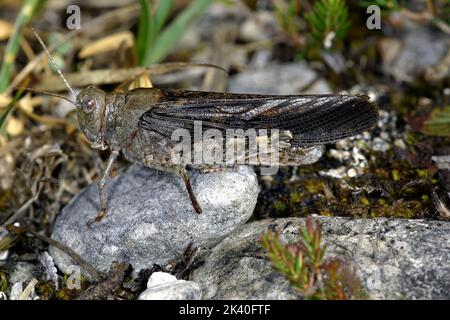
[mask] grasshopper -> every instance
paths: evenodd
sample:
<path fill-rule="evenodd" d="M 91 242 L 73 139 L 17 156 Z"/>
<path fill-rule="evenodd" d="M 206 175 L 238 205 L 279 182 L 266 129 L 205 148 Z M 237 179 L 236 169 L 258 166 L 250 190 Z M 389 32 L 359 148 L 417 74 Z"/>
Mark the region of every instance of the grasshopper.
<path fill-rule="evenodd" d="M 192 206 L 197 213 L 201 213 L 202 209 L 193 192 L 188 173 L 189 168 L 206 171 L 215 166 L 201 165 L 188 166 L 173 161 L 174 143 L 171 136 L 175 129 L 183 129 L 193 134 L 195 122 L 202 121 L 202 130 L 214 129 L 223 132 L 230 129 L 280 130 L 280 138 L 284 143 L 280 144 L 278 164 L 294 166 L 313 162 L 317 160 L 314 154 L 323 150 L 324 144 L 355 135 L 374 127 L 378 118 L 377 107 L 364 96 L 338 95 L 269 95 L 225 93 L 177 90 L 163 90 L 155 88 L 142 88 L 120 93 L 109 93 L 95 87 L 88 87 L 77 94 L 57 67 L 43 41 L 35 31 L 36 36 L 65 85 L 77 97 L 75 102 L 62 97 L 75 105 L 80 128 L 94 149 L 111 150 L 110 156 L 98 182 L 98 188 L 100 208 L 98 215 L 87 224 L 101 221 L 105 217 L 107 210 L 104 188 L 106 179 L 109 175 L 114 162 L 120 153 L 129 161 L 178 175 L 183 178 Z M 233 166 L 228 163 L 224 167 Z"/>

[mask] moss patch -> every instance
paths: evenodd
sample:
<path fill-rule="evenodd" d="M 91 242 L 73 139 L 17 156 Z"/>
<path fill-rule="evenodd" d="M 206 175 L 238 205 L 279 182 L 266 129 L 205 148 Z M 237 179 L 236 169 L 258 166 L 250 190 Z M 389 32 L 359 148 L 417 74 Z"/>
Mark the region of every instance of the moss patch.
<path fill-rule="evenodd" d="M 435 212 L 431 198 L 431 193 L 437 182 L 433 177 L 433 170 L 425 168 L 419 169 L 409 161 L 398 157 L 395 152 L 375 153 L 371 155 L 368 168 L 361 177 L 338 179 L 322 177 L 315 173 L 311 173 L 313 166 L 298 169 L 299 178 L 294 181 L 285 178 L 291 174 L 293 169 L 287 168 L 282 168 L 270 187 L 265 186 L 260 194 L 255 214 L 256 219 L 264 217 L 286 217 L 297 216 L 304 217 L 312 213 L 328 216 L 333 216 L 419 218 L 435 218 Z M 321 165 L 324 161 L 317 163 L 316 171 L 322 170 Z"/>

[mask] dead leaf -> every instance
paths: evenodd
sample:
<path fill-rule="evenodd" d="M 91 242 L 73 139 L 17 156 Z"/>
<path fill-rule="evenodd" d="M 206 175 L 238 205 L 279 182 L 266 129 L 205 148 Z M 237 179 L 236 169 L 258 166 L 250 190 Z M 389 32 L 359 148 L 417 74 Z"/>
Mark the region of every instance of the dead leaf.
<path fill-rule="evenodd" d="M 12 100 L 11 96 L 7 95 L 6 93 L 2 93 L 1 95 L 0 93 L 0 109 L 8 106 Z"/>
<path fill-rule="evenodd" d="M 8 119 L 6 126 L 6 131 L 10 136 L 14 137 L 19 135 L 23 132 L 24 126 L 23 121 L 16 117 L 12 116 Z"/>
<path fill-rule="evenodd" d="M 106 53 L 112 51 L 116 51 L 122 46 L 133 47 L 135 42 L 134 37 L 132 33 L 128 31 L 124 31 L 119 33 L 113 34 L 97 40 L 83 47 L 81 51 L 79 52 L 78 57 L 82 59 Z"/>
<path fill-rule="evenodd" d="M 131 90 L 137 88 L 152 88 L 153 86 L 149 76 L 145 73 L 144 73 L 140 75 L 129 84 L 128 89 L 129 90 Z"/>
<path fill-rule="evenodd" d="M 9 38 L 11 34 L 13 29 L 13 25 L 7 21 L 0 19 L 0 42 Z"/>
<path fill-rule="evenodd" d="M 66 74 L 65 76 L 68 82 L 74 87 L 85 87 L 91 85 L 102 85 L 119 83 L 133 79 L 143 73 L 148 73 L 153 76 L 160 75 L 180 70 L 194 67 L 213 68 L 219 69 L 227 73 L 222 67 L 213 64 L 201 63 L 182 63 L 164 63 L 151 66 L 145 68 L 143 67 L 128 68 L 122 69 L 105 69 L 89 71 L 85 71 L 78 73 Z M 48 91 L 52 92 L 63 91 L 67 89 L 65 85 L 61 80 L 57 74 L 49 77 L 44 78 L 42 82 L 33 88 L 42 91 Z"/>
<path fill-rule="evenodd" d="M 32 98 L 30 94 L 28 94 L 21 99 L 20 100 L 18 104 L 20 108 L 27 112 L 33 112 L 34 107 L 41 105 L 42 105 L 43 101 L 43 97 L 39 96 L 35 97 Z"/>
<path fill-rule="evenodd" d="M 12 154 L 8 152 L 0 157 L 0 188 L 3 190 L 9 190 L 12 186 L 14 182 L 15 173 L 14 168 L 15 170 L 15 160 Z"/>

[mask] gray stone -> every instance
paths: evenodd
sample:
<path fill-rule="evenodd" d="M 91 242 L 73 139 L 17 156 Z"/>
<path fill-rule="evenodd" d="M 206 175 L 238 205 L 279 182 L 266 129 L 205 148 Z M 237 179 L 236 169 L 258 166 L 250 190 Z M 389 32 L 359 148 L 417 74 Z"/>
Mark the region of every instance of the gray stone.
<path fill-rule="evenodd" d="M 370 299 L 450 299 L 450 222 L 397 219 L 357 219 L 333 217 L 314 217 L 315 221 L 319 220 L 323 226 L 324 240 L 328 247 L 326 257 L 338 256 L 344 259 L 350 267 L 355 267 L 358 276 Z M 282 219 L 259 221 L 242 226 L 213 249 L 203 266 L 193 271 L 192 280 L 201 283 L 204 299 L 292 299 L 297 297 L 284 277 L 273 270 L 258 242 L 260 234 L 275 227 L 279 229 L 284 241 L 294 242 L 299 240 L 299 227 L 304 225 L 305 218 L 286 218 Z"/>
<path fill-rule="evenodd" d="M 445 34 L 429 27 L 419 27 L 408 31 L 403 39 L 403 46 L 400 53 L 388 64 L 384 65 L 384 71 L 389 74 L 393 75 L 397 80 L 410 82 L 414 80 L 414 78 L 424 72 L 427 67 L 431 67 L 439 63 L 449 49 L 450 41 L 448 35 Z"/>
<path fill-rule="evenodd" d="M 316 72 L 308 67 L 305 63 L 286 63 L 284 64 L 273 64 L 261 70 L 255 70 L 249 69 L 234 76 L 230 79 L 228 91 L 238 93 L 273 94 L 285 95 L 303 93 L 328 94 L 332 91 L 325 80 L 317 79 L 318 76 Z"/>
<path fill-rule="evenodd" d="M 24 283 L 28 283 L 33 277 L 33 273 L 35 270 L 35 265 L 31 263 L 22 261 L 18 261 L 14 266 L 10 274 L 10 276 L 9 281 L 12 285 L 19 282 Z"/>
<path fill-rule="evenodd" d="M 275 16 L 271 12 L 262 10 L 263 11 L 257 11 L 253 14 L 248 16 L 243 22 L 240 26 L 239 31 L 239 37 L 241 41 L 248 42 L 254 42 L 268 40 L 272 39 L 281 32 L 280 28 Z"/>
<path fill-rule="evenodd" d="M 199 284 L 192 281 L 178 280 L 175 276 L 162 272 L 154 272 L 150 277 L 147 285 L 147 289 L 139 295 L 138 300 L 197 300 L 201 299 L 201 289 Z"/>
<path fill-rule="evenodd" d="M 133 165 L 113 180 L 108 180 L 106 187 L 108 206 L 108 215 L 99 223 L 93 224 L 90 230 L 85 224 L 96 215 L 99 210 L 97 188 L 95 184 L 87 187 L 65 207 L 55 223 L 52 238 L 66 244 L 94 266 L 100 271 L 107 271 L 113 261 L 130 262 L 135 270 L 151 267 L 153 263 L 162 264 L 178 257 L 191 242 L 197 246 L 205 246 L 215 243 L 249 219 L 256 204 L 258 192 L 258 184 L 256 175 L 250 167 L 242 166 L 233 171 L 207 174 L 191 173 L 191 180 L 194 191 L 203 210 L 203 214 L 197 214 L 193 209 L 184 186 L 182 178 L 138 165 Z M 74 264 L 68 256 L 52 246 L 50 252 L 59 268 L 64 272 L 69 272 L 69 267 Z"/>

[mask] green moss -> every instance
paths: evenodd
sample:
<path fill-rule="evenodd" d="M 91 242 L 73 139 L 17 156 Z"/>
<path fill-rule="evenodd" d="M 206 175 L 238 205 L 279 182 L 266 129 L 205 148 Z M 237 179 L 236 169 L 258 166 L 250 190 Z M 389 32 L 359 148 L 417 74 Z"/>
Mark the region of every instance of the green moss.
<path fill-rule="evenodd" d="M 295 191 L 290 194 L 290 202 L 293 203 L 300 203 L 302 201 L 302 197 L 301 193 Z"/>
<path fill-rule="evenodd" d="M 310 180 L 306 180 L 305 185 L 307 192 L 314 193 L 318 193 L 323 191 L 323 182 L 320 180 L 316 179 L 312 179 Z"/>
<path fill-rule="evenodd" d="M 374 152 L 368 155 L 369 165 L 364 174 L 358 177 L 345 179 L 350 188 L 346 187 L 340 179 L 325 178 L 311 173 L 315 170 L 309 166 L 305 168 L 299 167 L 296 174 L 300 177 L 293 182 L 287 178 L 286 172 L 279 176 L 271 188 L 263 190 L 255 212 L 257 217 L 283 217 L 298 216 L 303 217 L 313 213 L 329 216 L 382 217 L 411 218 L 435 217 L 435 212 L 430 193 L 436 181 L 428 169 L 416 167 L 408 161 L 399 158 L 394 151 L 384 152 Z M 326 164 L 325 160 L 315 168 L 316 171 L 324 169 L 319 166 Z M 353 192 L 360 189 L 358 193 Z M 270 203 L 267 199 L 271 199 Z"/>
<path fill-rule="evenodd" d="M 366 205 L 366 206 L 370 205 L 370 204 L 369 200 L 365 197 L 361 197 L 360 200 L 361 204 Z"/>
<path fill-rule="evenodd" d="M 429 174 L 428 170 L 424 169 L 416 169 L 419 177 L 424 178 L 422 179 L 427 179 L 429 178 Z"/>
<path fill-rule="evenodd" d="M 274 210 L 278 213 L 282 213 L 282 212 L 286 211 L 287 207 L 286 203 L 285 203 L 281 201 L 276 201 L 273 206 Z"/>
<path fill-rule="evenodd" d="M 393 171 L 392 169 L 392 177 L 394 181 L 398 181 L 400 180 L 400 176 L 398 170 L 394 169 Z"/>
<path fill-rule="evenodd" d="M 0 292 L 6 292 L 8 289 L 8 283 L 6 277 L 6 272 L 2 270 L 0 270 Z"/>
<path fill-rule="evenodd" d="M 53 284 L 47 281 L 39 281 L 35 287 L 36 293 L 40 298 L 42 300 L 49 300 L 54 298 L 56 292 L 55 288 Z"/>
<path fill-rule="evenodd" d="M 82 291 L 81 290 L 73 289 L 68 289 L 66 286 L 59 291 L 58 291 L 56 295 L 56 299 L 61 300 L 72 300 L 76 298 Z"/>

